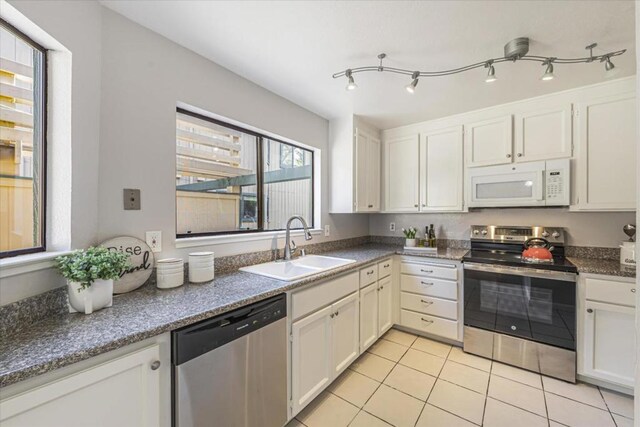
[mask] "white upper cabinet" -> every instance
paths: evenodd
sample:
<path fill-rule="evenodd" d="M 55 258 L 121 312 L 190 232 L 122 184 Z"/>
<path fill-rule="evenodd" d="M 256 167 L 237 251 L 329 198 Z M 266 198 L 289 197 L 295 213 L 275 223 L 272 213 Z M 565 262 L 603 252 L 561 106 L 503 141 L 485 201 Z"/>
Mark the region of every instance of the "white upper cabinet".
<path fill-rule="evenodd" d="M 577 153 L 576 183 L 577 197 L 574 209 L 579 210 L 635 210 L 636 204 L 636 100 L 633 92 L 595 99 L 576 104 L 576 122 L 575 127 L 577 143 L 576 147 Z"/>
<path fill-rule="evenodd" d="M 418 133 L 397 138 L 390 138 L 385 141 L 385 210 L 389 212 L 417 212 L 419 207 L 419 138 Z"/>
<path fill-rule="evenodd" d="M 380 131 L 355 116 L 350 117 L 332 120 L 330 126 L 329 168 L 330 180 L 330 213 L 337 213 L 376 212 L 380 210 L 381 152 Z"/>
<path fill-rule="evenodd" d="M 445 129 L 422 133 L 420 137 L 420 211 L 458 211 L 463 209 L 463 133 L 462 126 L 455 126 Z"/>
<path fill-rule="evenodd" d="M 514 161 L 519 162 L 524 162 L 572 157 L 572 124 L 571 120 L 572 110 L 571 103 L 562 103 L 552 107 L 542 107 L 515 114 L 515 154 Z"/>
<path fill-rule="evenodd" d="M 512 116 L 509 115 L 499 117 L 465 124 L 465 136 L 466 156 L 467 166 L 473 167 L 480 166 L 503 164 L 512 162 L 512 141 L 513 137 Z"/>

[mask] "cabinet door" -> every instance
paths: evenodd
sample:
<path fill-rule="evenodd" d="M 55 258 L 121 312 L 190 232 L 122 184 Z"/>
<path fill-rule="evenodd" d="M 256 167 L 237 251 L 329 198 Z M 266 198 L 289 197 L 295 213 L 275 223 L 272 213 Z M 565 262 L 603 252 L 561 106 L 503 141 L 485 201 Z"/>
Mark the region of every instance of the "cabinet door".
<path fill-rule="evenodd" d="M 369 159 L 368 155 L 369 149 L 369 138 L 366 134 L 359 130 L 356 130 L 355 147 L 355 177 L 354 181 L 356 185 L 355 192 L 355 212 L 365 212 L 369 210 L 368 206 L 369 202 L 368 181 L 368 163 Z"/>
<path fill-rule="evenodd" d="M 578 193 L 577 208 L 587 210 L 636 210 L 636 102 L 634 93 L 603 98 L 579 104 L 576 106 L 578 151 L 577 189 Z"/>
<path fill-rule="evenodd" d="M 293 414 L 297 413 L 319 394 L 329 383 L 333 379 L 331 359 L 332 343 L 332 305 L 299 320 L 292 324 L 292 344 L 291 363 Z"/>
<path fill-rule="evenodd" d="M 367 158 L 368 156 L 367 166 L 368 170 L 367 179 L 367 207 L 369 211 L 380 211 L 380 184 L 381 176 L 380 172 L 381 168 L 381 161 L 380 157 L 381 143 L 379 139 L 369 137 L 368 152 Z"/>
<path fill-rule="evenodd" d="M 419 139 L 418 135 L 414 135 L 397 139 L 392 139 L 385 142 L 386 151 L 385 162 L 386 167 L 385 170 L 385 210 L 392 212 L 403 212 L 418 211 L 419 195 Z"/>
<path fill-rule="evenodd" d="M 630 307 L 586 301 L 583 317 L 584 331 L 582 355 L 583 359 L 583 374 L 591 377 L 630 387 L 634 387 L 635 351 L 635 309 Z"/>
<path fill-rule="evenodd" d="M 506 116 L 465 125 L 465 141 L 467 165 L 471 167 L 511 163 L 512 159 L 512 118 L 510 114 Z"/>
<path fill-rule="evenodd" d="M 333 304 L 332 308 L 333 322 L 333 329 L 332 333 L 333 337 L 332 354 L 333 378 L 337 377 L 344 370 L 359 356 L 359 315 L 358 292 L 354 293 Z"/>
<path fill-rule="evenodd" d="M 160 407 L 167 402 L 160 402 L 160 369 L 152 370 L 150 365 L 160 357 L 159 344 L 150 347 L 69 376 L 8 399 L 4 400 L 0 403 L 0 421 L 3 426 L 28 426 L 32 427 L 57 425 L 72 426 L 123 426 L 127 425 L 146 426 L 158 426 L 160 422 Z"/>
<path fill-rule="evenodd" d="M 360 290 L 360 351 L 363 352 L 367 349 L 378 339 L 378 286 L 377 282 L 375 282 Z"/>
<path fill-rule="evenodd" d="M 515 115 L 515 161 L 522 162 L 572 157 L 572 138 L 571 103 L 566 103 L 555 107 L 543 108 Z"/>
<path fill-rule="evenodd" d="M 382 336 L 392 325 L 392 284 L 391 275 L 378 281 L 378 336 Z"/>
<path fill-rule="evenodd" d="M 420 202 L 420 211 L 458 211 L 463 209 L 463 136 L 462 125 L 429 133 L 421 134 L 420 155 L 421 164 L 420 169 L 420 187 L 421 191 Z"/>

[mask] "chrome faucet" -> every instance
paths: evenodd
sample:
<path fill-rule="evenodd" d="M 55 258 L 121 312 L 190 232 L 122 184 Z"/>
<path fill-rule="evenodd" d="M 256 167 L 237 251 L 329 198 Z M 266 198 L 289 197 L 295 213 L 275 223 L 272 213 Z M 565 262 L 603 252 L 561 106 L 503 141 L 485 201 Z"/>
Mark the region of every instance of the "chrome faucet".
<path fill-rule="evenodd" d="M 312 239 L 312 237 L 307 224 L 303 217 L 298 215 L 296 215 L 289 218 L 286 225 L 285 245 L 284 250 L 284 260 L 291 260 L 292 255 L 296 252 L 297 248 L 296 244 L 290 238 L 290 228 L 292 221 L 298 219 L 302 223 L 304 231 L 304 236 L 307 241 Z"/>

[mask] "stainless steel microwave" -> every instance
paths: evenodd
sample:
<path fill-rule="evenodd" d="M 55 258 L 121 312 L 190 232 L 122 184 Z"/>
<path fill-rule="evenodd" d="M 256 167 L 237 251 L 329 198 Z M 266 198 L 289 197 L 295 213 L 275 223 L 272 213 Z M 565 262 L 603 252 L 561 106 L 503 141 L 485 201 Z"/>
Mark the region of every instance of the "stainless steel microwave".
<path fill-rule="evenodd" d="M 565 159 L 542 161 L 473 168 L 468 169 L 469 207 L 518 207 L 541 206 L 568 206 L 570 202 L 570 159 Z"/>

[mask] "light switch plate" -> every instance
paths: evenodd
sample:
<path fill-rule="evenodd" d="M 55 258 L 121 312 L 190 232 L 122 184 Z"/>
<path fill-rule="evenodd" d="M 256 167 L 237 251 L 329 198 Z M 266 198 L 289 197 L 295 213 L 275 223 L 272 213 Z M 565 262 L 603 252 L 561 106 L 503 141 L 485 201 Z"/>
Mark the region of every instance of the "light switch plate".
<path fill-rule="evenodd" d="M 140 200 L 141 194 L 139 189 L 123 189 L 123 196 L 124 210 L 141 210 L 141 202 Z"/>
<path fill-rule="evenodd" d="M 394 232 L 396 229 L 396 224 L 393 222 L 391 222 L 389 228 L 390 231 Z"/>
<path fill-rule="evenodd" d="M 328 225 L 325 225 L 324 230 L 324 235 L 325 237 L 329 237 L 330 235 L 330 225 L 326 224 Z"/>
<path fill-rule="evenodd" d="M 161 252 L 162 248 L 162 231 L 146 231 L 146 243 L 151 249 L 153 253 Z"/>

